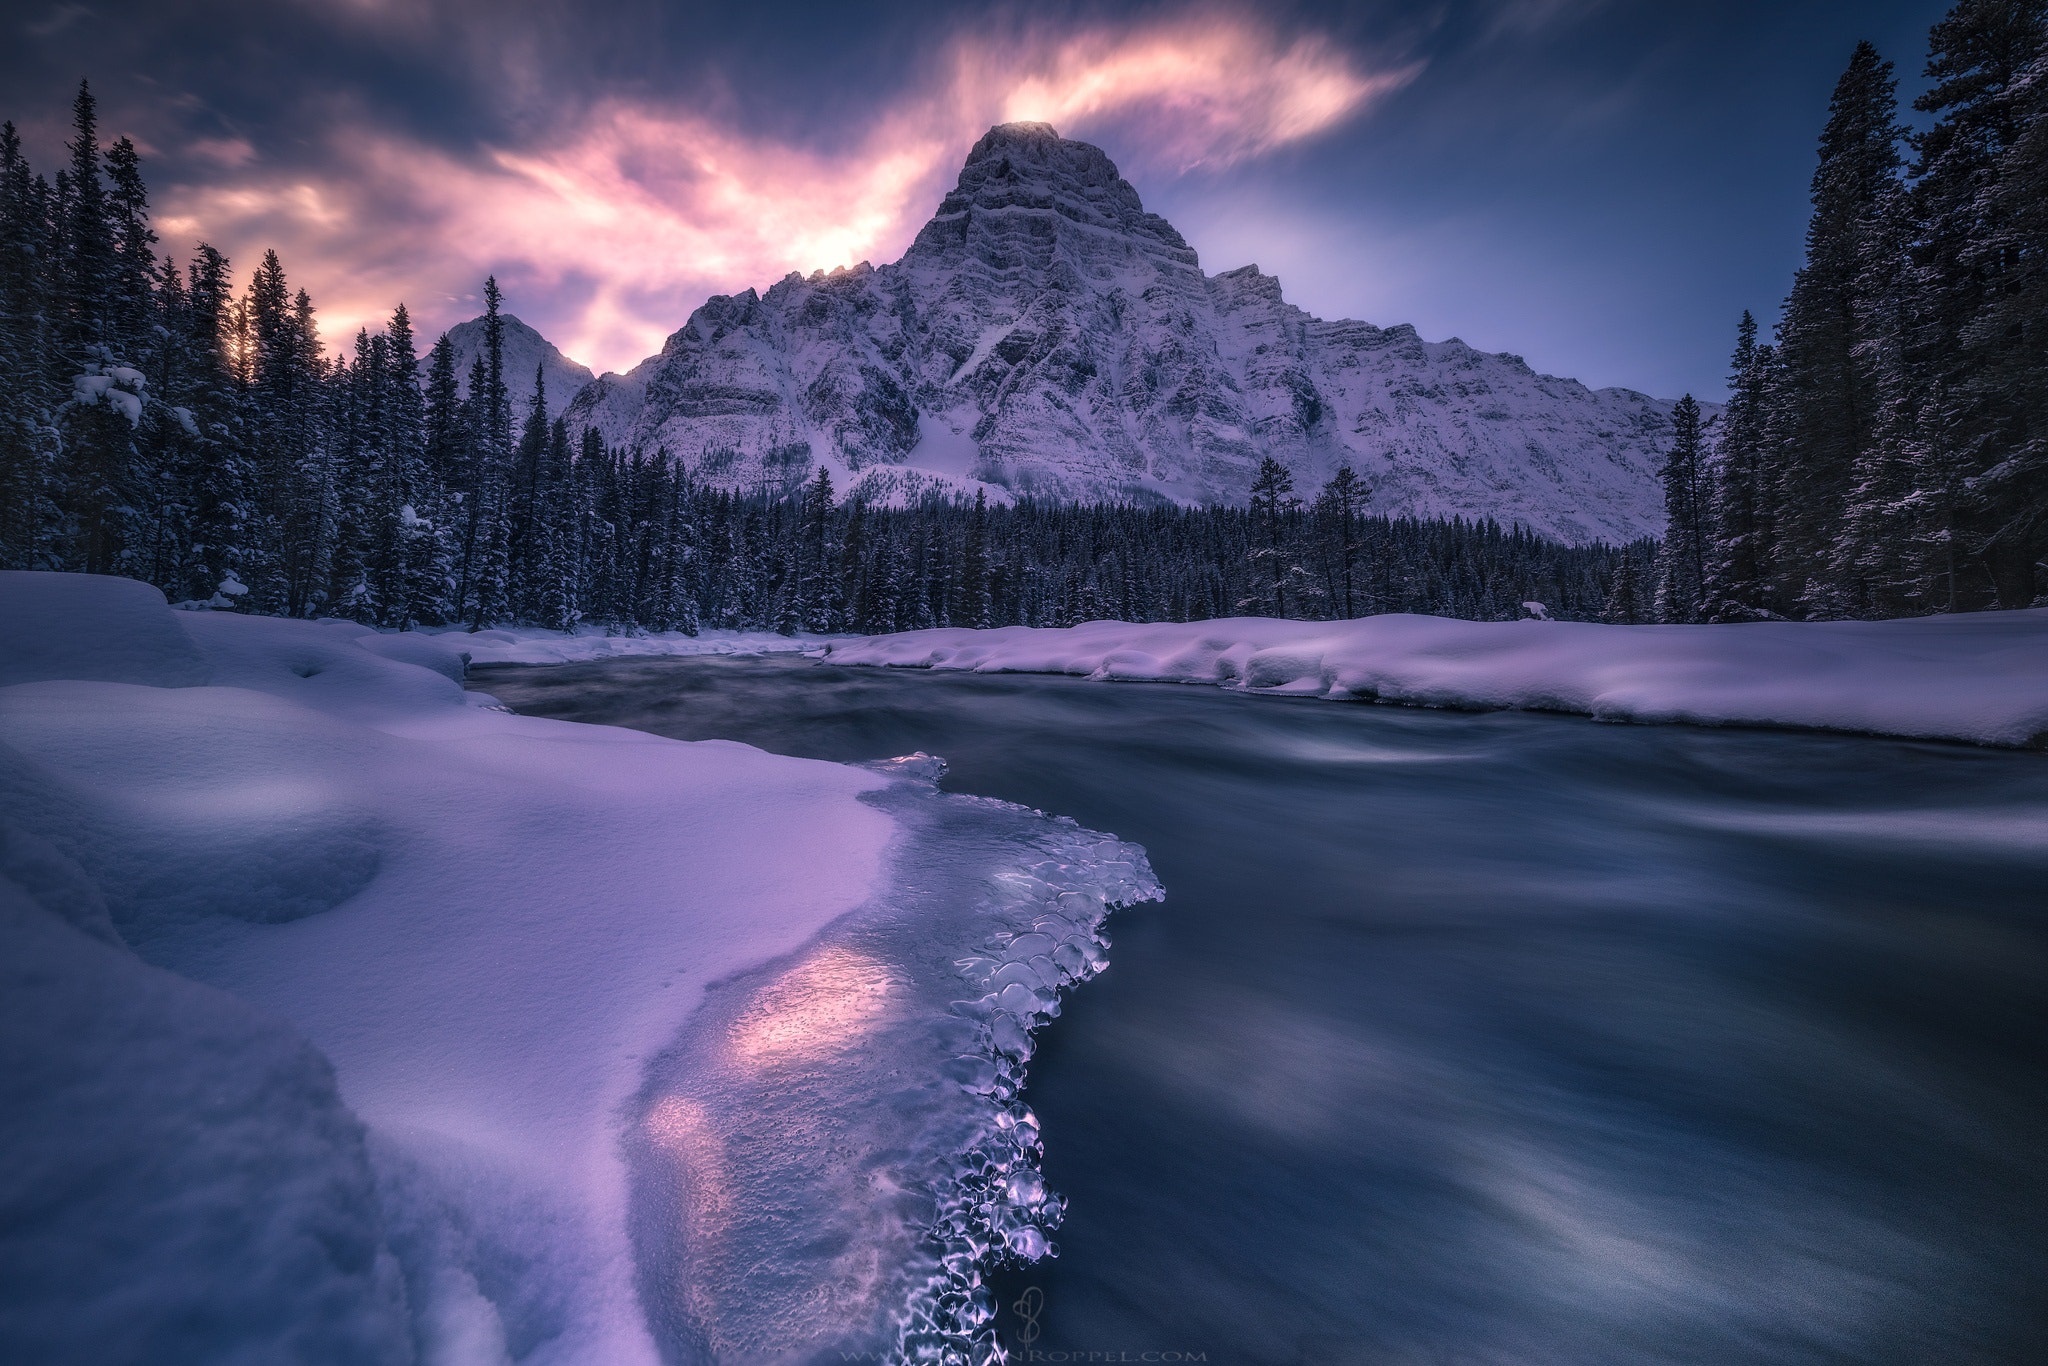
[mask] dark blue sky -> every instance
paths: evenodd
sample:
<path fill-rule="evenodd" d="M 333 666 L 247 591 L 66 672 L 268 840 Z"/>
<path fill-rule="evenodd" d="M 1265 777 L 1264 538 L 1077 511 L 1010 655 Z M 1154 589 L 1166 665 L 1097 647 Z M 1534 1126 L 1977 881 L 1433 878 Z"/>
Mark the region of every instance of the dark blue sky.
<path fill-rule="evenodd" d="M 400 0 L 179 4 L 9 2 L 0 13 L 0 114 L 23 126 L 39 165 L 55 169 L 71 88 L 90 76 L 113 130 L 142 142 L 167 249 L 211 239 L 245 268 L 269 245 L 321 304 L 330 342 L 403 297 L 430 331 L 472 313 L 481 273 L 497 270 L 517 312 L 598 369 L 624 366 L 651 350 L 707 292 L 765 285 L 784 271 L 895 257 L 937 201 L 974 134 L 999 117 L 1038 116 L 1103 146 L 1216 271 L 1256 260 L 1312 313 L 1413 324 L 1595 383 L 1718 397 L 1735 319 L 1745 306 L 1772 317 L 1797 262 L 1813 148 L 1831 85 L 1859 37 L 1895 61 L 1910 99 L 1940 1 L 1700 3 L 1693 0 L 1444 0 L 1430 4 L 971 7 L 931 4 L 421 4 Z"/>

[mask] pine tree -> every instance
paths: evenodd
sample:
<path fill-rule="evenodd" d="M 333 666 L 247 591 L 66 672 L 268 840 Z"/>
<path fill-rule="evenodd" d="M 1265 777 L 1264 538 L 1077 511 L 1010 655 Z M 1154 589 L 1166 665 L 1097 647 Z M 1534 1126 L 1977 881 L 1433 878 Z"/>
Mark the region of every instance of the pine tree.
<path fill-rule="evenodd" d="M 98 138 L 96 103 L 86 82 L 82 81 L 74 103 L 70 166 L 60 181 L 59 210 L 61 219 L 53 306 L 60 363 L 75 371 L 114 360 L 106 345 L 112 340 L 112 318 L 117 272 Z"/>
<path fill-rule="evenodd" d="M 1300 507 L 1291 475 L 1274 457 L 1264 457 L 1250 490 L 1250 516 L 1254 531 L 1248 555 L 1258 593 L 1239 602 L 1239 608 L 1253 607 L 1272 617 L 1288 617 L 1291 594 L 1306 576 L 1295 557 L 1291 533 L 1293 520 Z"/>
<path fill-rule="evenodd" d="M 836 494 L 827 468 L 820 464 L 803 497 L 800 542 L 792 556 L 787 617 L 797 628 L 823 634 L 840 628 L 844 605 L 832 532 Z"/>
<path fill-rule="evenodd" d="M 1369 498 L 1370 489 L 1348 464 L 1342 465 L 1318 495 L 1313 509 L 1316 521 L 1324 536 L 1328 602 L 1341 619 L 1349 619 L 1364 614 L 1364 594 L 1360 591 L 1359 556 L 1363 548 L 1358 525 L 1359 515 Z"/>
<path fill-rule="evenodd" d="M 958 602 L 954 619 L 963 624 L 984 629 L 992 626 L 988 539 L 988 512 L 985 490 L 977 488 L 966 531 L 959 567 Z"/>
<path fill-rule="evenodd" d="M 1935 83 L 1914 105 L 1938 121 L 1914 138 L 1919 322 L 1914 349 L 1924 395 L 1917 483 L 1933 507 L 1925 537 L 1944 569 L 1946 602 L 1958 606 L 2024 606 L 2032 601 L 2047 529 L 2040 511 L 2039 428 L 2028 425 L 2041 400 L 2024 392 L 2026 375 L 2040 376 L 2041 313 L 2026 311 L 2040 297 L 2041 239 L 2026 226 L 2039 223 L 2038 132 L 2042 96 L 2034 89 L 2048 31 L 2048 4 L 2040 0 L 1961 0 L 1931 31 L 1927 76 Z"/>
<path fill-rule="evenodd" d="M 547 410 L 544 367 L 536 365 L 534 389 L 517 446 L 513 451 L 511 479 L 507 505 L 508 559 L 513 615 L 532 621 L 543 615 L 539 606 L 541 568 L 553 555 L 549 540 L 552 528 L 542 513 L 549 493 L 545 486 L 551 425 Z"/>
<path fill-rule="evenodd" d="M 191 468 L 191 547 L 187 579 L 173 594 L 219 605 L 240 607 L 263 556 L 258 544 L 262 533 L 256 493 L 257 472 L 246 451 L 245 396 L 237 374 L 235 309 L 229 260 L 203 242 L 190 263 L 185 297 L 188 309 L 184 342 L 192 378 L 189 401 L 199 439 Z"/>
<path fill-rule="evenodd" d="M 1922 513 L 1913 480 L 1919 444 L 1921 395 L 1909 353 L 1918 310 L 1917 285 L 1910 256 L 1915 228 L 1907 188 L 1895 184 L 1878 205 L 1867 238 L 1869 247 L 1857 289 L 1859 303 L 1857 363 L 1869 377 L 1873 408 L 1871 441 L 1855 465 L 1827 572 L 1844 607 L 1854 617 L 1892 617 L 1927 610 L 1929 571 L 1919 550 Z"/>
<path fill-rule="evenodd" d="M 1673 405 L 1673 443 L 1661 469 L 1667 529 L 1657 558 L 1657 607 L 1659 619 L 1666 622 L 1692 622 L 1700 620 L 1704 594 L 1707 484 L 1701 447 L 1701 409 L 1689 393 Z"/>
<path fill-rule="evenodd" d="M 111 234 L 109 346 L 133 366 L 147 367 L 158 344 L 154 332 L 156 305 L 157 265 L 154 248 L 158 239 L 149 222 L 147 192 L 140 171 L 139 155 L 132 141 L 124 135 L 105 154 L 109 187 L 106 208 Z"/>
<path fill-rule="evenodd" d="M 475 476 L 467 544 L 469 548 L 466 616 L 474 630 L 512 616 L 510 499 L 511 495 L 511 416 L 504 376 L 502 297 L 493 275 L 485 281 L 485 347 L 472 371 L 469 405 L 472 427 L 476 434 Z"/>
<path fill-rule="evenodd" d="M 47 358 L 54 348 L 50 333 L 51 295 L 47 263 L 51 260 L 49 187 L 31 172 L 13 123 L 0 124 L 0 568 L 60 568 L 58 487 L 59 443 L 54 417 L 58 394 Z"/>
<path fill-rule="evenodd" d="M 557 630 L 571 630 L 584 616 L 583 516 L 567 421 L 556 417 L 548 427 L 547 446 L 535 516 L 537 550 L 535 566 L 539 579 L 534 596 L 534 618 L 538 624 Z M 659 613 L 665 624 L 648 623 L 653 630 L 673 629 L 680 587 L 675 581 L 677 567 L 671 548 Z M 667 538 L 673 543 L 673 530 Z"/>
<path fill-rule="evenodd" d="M 1710 515 L 1704 520 L 1712 541 L 1706 549 L 1702 612 L 1704 619 L 1717 622 L 1748 621 L 1770 616 L 1765 568 L 1770 556 L 1769 527 L 1763 492 L 1768 434 L 1768 418 L 1775 358 L 1771 347 L 1758 345 L 1758 328 L 1752 314 L 1743 312 L 1731 365 L 1730 397 L 1721 414 L 1719 449 L 1712 489 Z"/>
<path fill-rule="evenodd" d="M 1828 573 L 1856 467 L 1875 446 L 1879 408 L 1863 330 L 1873 313 L 1862 293 L 1883 207 L 1898 185 L 1900 136 L 1891 68 L 1868 43 L 1859 43 L 1833 94 L 1812 185 L 1813 214 L 1807 232 L 1805 264 L 1797 275 L 1779 329 L 1777 402 L 1781 405 L 1778 444 L 1770 453 L 1760 491 L 1768 501 L 1775 538 L 1771 578 L 1777 599 L 1810 616 L 1839 616 L 1848 607 Z"/>

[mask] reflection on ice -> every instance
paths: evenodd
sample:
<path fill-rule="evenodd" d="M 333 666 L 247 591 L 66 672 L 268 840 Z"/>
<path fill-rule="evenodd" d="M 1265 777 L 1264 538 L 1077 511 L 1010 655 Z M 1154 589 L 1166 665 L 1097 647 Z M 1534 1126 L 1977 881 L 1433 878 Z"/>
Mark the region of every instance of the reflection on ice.
<path fill-rule="evenodd" d="M 1098 929 L 1111 906 L 1158 895 L 1141 850 L 1020 806 L 938 793 L 939 761 L 916 756 L 873 766 L 900 779 L 872 797 L 903 830 L 884 900 L 853 913 L 801 954 L 715 989 L 674 1047 L 652 1065 L 632 1141 L 634 1237 L 642 1297 L 671 1358 L 684 1361 L 813 1361 L 841 1352 L 895 1352 L 908 1359 L 990 1360 L 996 1357 L 984 1272 L 1001 1261 L 1029 1262 L 1047 1254 L 1064 1203 L 1043 1184 L 1037 1119 L 1017 1101 L 1033 1027 L 1057 1013 L 1060 990 L 1099 971 L 1107 959 Z"/>
<path fill-rule="evenodd" d="M 764 1066 L 819 1059 L 845 1048 L 870 1032 L 888 1013 L 902 986 L 896 975 L 875 958 L 835 945 L 825 947 L 795 966 L 766 988 L 733 1026 L 729 1034 L 735 1056 L 745 1064 Z"/>

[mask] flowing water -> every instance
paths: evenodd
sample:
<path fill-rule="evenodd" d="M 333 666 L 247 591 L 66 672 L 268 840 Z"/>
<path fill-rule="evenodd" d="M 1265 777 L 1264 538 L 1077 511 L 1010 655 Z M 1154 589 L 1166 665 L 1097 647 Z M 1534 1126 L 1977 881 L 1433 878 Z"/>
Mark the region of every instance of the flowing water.
<path fill-rule="evenodd" d="M 1075 992 L 1040 1041 L 1027 1096 L 1044 1130 L 1046 1177 L 1069 1203 L 1056 1258 L 999 1277 L 1000 1331 L 1018 1360 L 1324 1363 L 2033 1362 L 2048 1356 L 2048 756 L 1865 738 L 1597 724 L 1573 717 L 1429 712 L 1057 678 L 883 672 L 777 658 L 645 660 L 475 671 L 475 683 L 519 711 L 850 761 L 929 750 L 952 764 L 947 788 L 1027 803 L 1144 845 L 1168 898 L 1112 918 L 1110 971 Z"/>

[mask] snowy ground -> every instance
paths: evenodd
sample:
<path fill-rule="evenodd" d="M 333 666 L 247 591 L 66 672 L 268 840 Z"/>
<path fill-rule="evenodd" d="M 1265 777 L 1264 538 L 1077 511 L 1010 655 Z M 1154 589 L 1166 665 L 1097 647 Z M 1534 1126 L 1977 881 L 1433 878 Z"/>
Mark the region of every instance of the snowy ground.
<path fill-rule="evenodd" d="M 461 658 L 432 635 L 379 635 L 358 626 L 171 611 L 147 585 L 91 576 L 0 573 L 0 1199 L 0 1357 L 43 1362 L 655 1363 L 682 1341 L 754 1341 L 758 1359 L 857 1347 L 921 1322 L 906 1276 L 946 1291 L 946 1275 L 907 1251 L 957 1175 L 915 1147 L 937 1133 L 1025 1184 L 952 1229 L 941 1253 L 1005 1243 L 1028 1254 L 1058 1211 L 1035 1183 L 1035 1129 L 1012 1103 L 1028 1027 L 1056 1009 L 1057 988 L 1094 970 L 1093 932 L 1108 904 L 1153 894 L 1140 852 L 1018 809 L 937 795 L 929 762 L 874 771 L 508 714 L 460 688 Z M 836 1207 L 790 1200 L 825 1129 L 856 1185 L 899 1181 L 897 1200 L 842 1237 L 802 1238 Z M 915 1096 L 834 1085 L 868 1035 L 942 1052 Z M 945 821 L 974 826 L 949 848 L 958 893 L 930 906 L 906 898 L 903 865 Z M 736 1280 L 677 1278 L 734 1231 L 793 1252 Z M 752 1185 L 719 1176 L 761 1094 L 798 1107 L 777 1148 L 748 1147 Z M 734 1021 L 710 1039 L 686 1027 L 710 998 Z M 927 916 L 950 915 L 950 942 L 932 942 Z M 788 1092 L 795 1067 L 822 1069 Z"/>
<path fill-rule="evenodd" d="M 1461 708 L 1521 708 L 1583 713 L 1602 720 L 1788 726 L 2023 746 L 2048 744 L 2048 608 L 1879 622 L 1765 623 L 1719 626 L 1619 626 L 1535 621 L 1488 624 L 1404 614 L 1322 623 L 1244 617 L 1187 624 L 1090 623 L 1066 629 L 931 630 L 837 642 L 827 648 L 834 663 L 981 671 L 1079 674 L 1097 679 L 1212 684 L 1244 690 Z"/>

